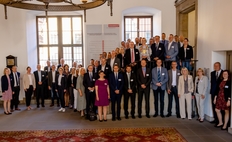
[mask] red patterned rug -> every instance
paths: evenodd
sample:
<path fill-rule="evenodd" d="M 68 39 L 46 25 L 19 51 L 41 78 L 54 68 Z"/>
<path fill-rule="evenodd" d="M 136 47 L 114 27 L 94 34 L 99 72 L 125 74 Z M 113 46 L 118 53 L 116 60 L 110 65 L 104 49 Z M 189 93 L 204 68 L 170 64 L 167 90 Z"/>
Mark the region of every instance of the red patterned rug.
<path fill-rule="evenodd" d="M 51 130 L 31 131 L 0 131 L 0 141 L 3 142 L 187 142 L 175 128 L 116 128 L 112 129 L 99 129 L 77 130 Z"/>

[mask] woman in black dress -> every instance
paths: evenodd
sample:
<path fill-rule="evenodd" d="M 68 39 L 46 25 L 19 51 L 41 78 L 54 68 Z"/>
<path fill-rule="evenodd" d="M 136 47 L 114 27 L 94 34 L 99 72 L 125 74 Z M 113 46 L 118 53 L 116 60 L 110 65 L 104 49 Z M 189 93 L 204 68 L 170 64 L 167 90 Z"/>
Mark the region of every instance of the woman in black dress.
<path fill-rule="evenodd" d="M 219 124 L 215 126 L 217 127 L 221 127 L 222 130 L 227 130 L 227 126 L 229 119 L 229 110 L 231 98 L 231 85 L 230 74 L 228 70 L 224 70 L 222 75 L 223 75 L 219 86 L 218 86 L 216 95 L 214 99 L 214 103 L 216 104 L 215 112 L 216 111 L 219 122 Z M 221 110 L 225 110 L 224 123 L 223 125 Z"/>

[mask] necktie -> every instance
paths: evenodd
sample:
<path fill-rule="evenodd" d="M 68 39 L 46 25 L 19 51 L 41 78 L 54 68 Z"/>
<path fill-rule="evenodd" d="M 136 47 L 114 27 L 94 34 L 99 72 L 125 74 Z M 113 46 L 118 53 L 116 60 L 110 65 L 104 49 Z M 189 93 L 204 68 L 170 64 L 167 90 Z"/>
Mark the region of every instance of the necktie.
<path fill-rule="evenodd" d="M 160 69 L 158 69 L 158 81 L 161 82 L 161 78 Z"/>
<path fill-rule="evenodd" d="M 117 89 L 118 77 L 117 73 L 115 73 L 115 77 L 116 87 L 116 91 Z"/>
<path fill-rule="evenodd" d="M 39 81 L 40 83 L 41 81 L 41 71 L 38 71 Z"/>
<path fill-rule="evenodd" d="M 218 72 L 216 72 L 216 79 L 218 79 Z"/>
<path fill-rule="evenodd" d="M 145 78 L 145 69 L 143 69 L 143 75 Z"/>
<path fill-rule="evenodd" d="M 95 73 L 97 73 L 97 67 L 95 67 Z"/>
<path fill-rule="evenodd" d="M 16 81 L 16 86 L 20 85 L 18 83 L 18 77 L 16 73 L 14 73 Z"/>
<path fill-rule="evenodd" d="M 91 72 L 89 73 L 90 81 L 92 81 L 92 73 Z"/>
<path fill-rule="evenodd" d="M 130 73 L 128 73 L 128 88 L 130 89 L 131 88 L 130 85 Z"/>

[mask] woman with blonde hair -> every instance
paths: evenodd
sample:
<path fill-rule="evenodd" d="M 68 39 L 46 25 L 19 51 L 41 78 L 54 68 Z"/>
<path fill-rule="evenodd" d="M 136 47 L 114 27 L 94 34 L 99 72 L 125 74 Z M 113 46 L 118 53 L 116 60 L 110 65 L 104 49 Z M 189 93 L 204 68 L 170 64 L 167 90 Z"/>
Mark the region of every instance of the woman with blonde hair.
<path fill-rule="evenodd" d="M 197 71 L 197 75 L 195 79 L 195 89 L 194 94 L 196 98 L 197 107 L 198 111 L 198 116 L 199 116 L 197 120 L 199 120 L 201 122 L 205 121 L 204 120 L 204 104 L 207 92 L 208 84 L 208 80 L 207 76 L 204 76 L 204 72 L 203 69 L 199 68 Z"/>
<path fill-rule="evenodd" d="M 9 68 L 5 68 L 3 72 L 4 75 L 1 78 L 2 95 L 2 98 L 4 102 L 4 114 L 8 115 L 11 114 L 12 114 L 11 111 L 10 107 L 12 96 L 13 93 L 14 95 L 14 92 L 12 92 L 12 88 L 14 87 L 12 78 L 10 78 L 10 70 Z"/>
<path fill-rule="evenodd" d="M 81 111 L 81 115 L 83 118 L 84 114 L 84 110 L 86 107 L 86 101 L 85 92 L 85 88 L 83 84 L 83 80 L 85 72 L 85 68 L 83 67 L 79 69 L 79 75 L 77 79 L 76 88 L 78 92 L 77 99 L 77 110 L 80 111 Z"/>
<path fill-rule="evenodd" d="M 191 117 L 191 113 L 192 107 L 191 105 L 192 95 L 194 88 L 192 76 L 188 74 L 188 69 L 184 67 L 181 70 L 181 74 L 183 74 L 179 77 L 178 86 L 178 93 L 180 109 L 180 114 L 182 119 L 186 118 L 186 113 L 185 108 L 186 108 L 185 104 L 185 100 L 186 100 L 187 110 L 188 119 L 190 120 L 192 119 Z"/>
<path fill-rule="evenodd" d="M 150 55 L 151 52 L 149 46 L 145 43 L 147 42 L 146 38 L 142 38 L 142 40 L 141 38 L 142 44 L 139 48 L 140 56 L 140 60 L 145 59 L 143 60 L 150 61 L 150 57 L 151 53 Z"/>

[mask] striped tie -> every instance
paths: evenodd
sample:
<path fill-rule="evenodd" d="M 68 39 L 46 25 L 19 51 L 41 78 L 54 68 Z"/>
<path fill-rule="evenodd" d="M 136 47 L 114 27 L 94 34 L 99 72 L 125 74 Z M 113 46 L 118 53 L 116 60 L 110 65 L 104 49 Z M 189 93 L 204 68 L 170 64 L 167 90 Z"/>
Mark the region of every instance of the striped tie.
<path fill-rule="evenodd" d="M 161 78 L 160 69 L 158 69 L 158 81 L 161 82 Z"/>

